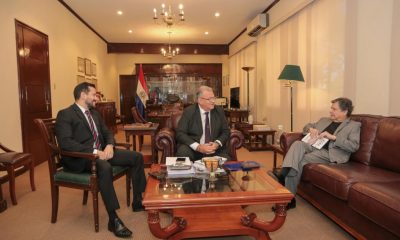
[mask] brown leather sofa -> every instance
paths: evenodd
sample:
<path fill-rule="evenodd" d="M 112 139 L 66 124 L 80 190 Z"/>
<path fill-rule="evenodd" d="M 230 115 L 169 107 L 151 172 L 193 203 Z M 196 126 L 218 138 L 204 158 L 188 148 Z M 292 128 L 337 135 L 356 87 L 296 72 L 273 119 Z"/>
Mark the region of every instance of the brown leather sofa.
<path fill-rule="evenodd" d="M 156 149 L 162 152 L 161 163 L 165 163 L 165 158 L 175 156 L 177 148 L 177 144 L 175 138 L 175 130 L 180 119 L 182 114 L 182 111 L 172 113 L 171 118 L 167 121 L 166 126 L 168 127 L 163 128 L 156 134 L 155 139 Z M 238 149 L 242 146 L 244 142 L 244 138 L 242 133 L 237 130 L 231 129 L 230 139 L 228 142 L 228 150 L 232 160 L 237 160 L 236 149 Z"/>
<path fill-rule="evenodd" d="M 351 234 L 358 239 L 400 239 L 400 117 L 387 117 L 372 115 L 355 115 L 350 118 L 362 123 L 359 150 L 352 155 L 348 163 L 344 164 L 310 164 L 306 165 L 297 193 L 316 207 Z M 281 147 L 285 154 L 292 143 L 302 137 L 302 133 L 284 133 L 281 137 Z"/>

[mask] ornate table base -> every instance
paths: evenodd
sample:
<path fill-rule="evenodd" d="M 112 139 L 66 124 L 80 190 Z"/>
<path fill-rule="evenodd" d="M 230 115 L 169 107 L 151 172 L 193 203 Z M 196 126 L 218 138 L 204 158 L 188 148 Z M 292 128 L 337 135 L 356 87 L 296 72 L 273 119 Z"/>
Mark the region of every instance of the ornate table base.
<path fill-rule="evenodd" d="M 158 209 L 148 211 L 148 222 L 150 230 L 155 237 L 173 240 L 188 238 L 203 237 L 244 235 L 251 236 L 256 239 L 263 240 L 270 239 L 268 232 L 277 231 L 283 224 L 286 217 L 286 213 L 285 204 L 277 204 L 277 209 L 273 221 L 264 221 L 257 219 L 256 214 L 252 213 L 247 215 L 241 206 L 234 206 L 191 208 L 172 209 L 174 217 L 171 224 L 161 229 Z"/>

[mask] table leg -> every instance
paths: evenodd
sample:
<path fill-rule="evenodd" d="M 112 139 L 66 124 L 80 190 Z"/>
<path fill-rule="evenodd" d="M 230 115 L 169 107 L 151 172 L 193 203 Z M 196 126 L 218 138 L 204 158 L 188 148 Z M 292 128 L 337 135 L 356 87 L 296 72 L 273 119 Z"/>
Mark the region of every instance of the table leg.
<path fill-rule="evenodd" d="M 241 220 L 242 224 L 246 226 L 255 228 L 260 230 L 264 232 L 268 235 L 268 232 L 272 232 L 277 230 L 278 229 L 284 224 L 286 217 L 286 205 L 288 204 L 284 204 L 280 203 L 282 204 L 276 204 L 275 216 L 273 220 L 271 221 L 264 221 L 257 219 L 257 215 L 255 213 L 251 213 L 247 215 L 242 217 Z"/>
<path fill-rule="evenodd" d="M 151 232 L 155 237 L 163 239 L 167 239 L 168 238 L 174 234 L 181 231 L 186 228 L 187 223 L 185 219 L 180 217 L 174 217 L 170 225 L 167 226 L 163 228 L 161 228 L 159 215 L 159 211 L 157 210 L 149 210 L 148 213 L 148 222 L 149 228 Z"/>

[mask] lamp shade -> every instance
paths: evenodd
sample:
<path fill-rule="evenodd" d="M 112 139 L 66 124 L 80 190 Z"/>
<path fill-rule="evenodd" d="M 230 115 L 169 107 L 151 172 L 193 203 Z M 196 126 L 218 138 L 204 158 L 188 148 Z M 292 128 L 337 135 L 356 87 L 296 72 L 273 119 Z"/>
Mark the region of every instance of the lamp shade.
<path fill-rule="evenodd" d="M 280 80 L 289 80 L 300 81 L 304 82 L 304 79 L 301 71 L 300 66 L 296 65 L 285 65 L 285 66 L 278 78 Z"/>

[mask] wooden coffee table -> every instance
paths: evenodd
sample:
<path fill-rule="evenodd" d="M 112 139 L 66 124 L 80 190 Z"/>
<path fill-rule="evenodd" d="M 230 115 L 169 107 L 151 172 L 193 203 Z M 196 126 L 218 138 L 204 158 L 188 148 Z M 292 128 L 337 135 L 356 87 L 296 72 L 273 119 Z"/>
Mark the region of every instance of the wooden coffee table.
<path fill-rule="evenodd" d="M 291 193 L 259 168 L 248 173 L 240 171 L 232 172 L 220 177 L 214 182 L 209 182 L 207 173 L 193 177 L 166 179 L 160 181 L 150 177 L 148 181 L 144 197 L 143 204 L 148 213 L 148 223 L 150 230 L 155 237 L 163 239 L 177 239 L 202 237 L 247 235 L 259 239 L 270 239 L 268 232 L 275 231 L 283 225 L 286 217 L 286 205 L 294 197 Z M 276 204 L 275 218 L 271 221 L 265 221 L 258 219 L 255 213 L 247 213 L 243 207 L 244 206 L 269 203 Z M 160 225 L 159 211 L 168 211 L 174 216 L 171 224 L 163 228 Z M 160 165 L 156 164 L 152 166 L 151 171 L 160 171 Z"/>

